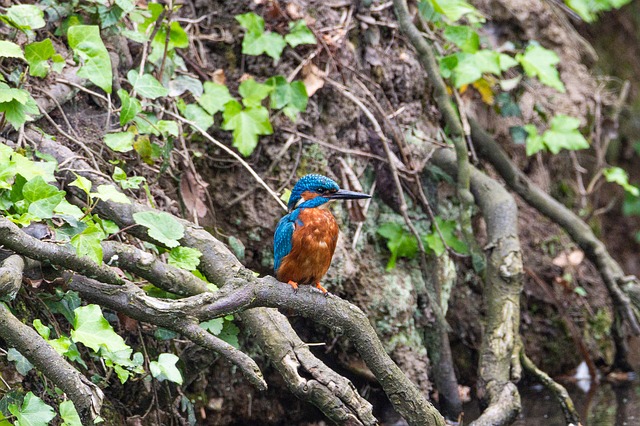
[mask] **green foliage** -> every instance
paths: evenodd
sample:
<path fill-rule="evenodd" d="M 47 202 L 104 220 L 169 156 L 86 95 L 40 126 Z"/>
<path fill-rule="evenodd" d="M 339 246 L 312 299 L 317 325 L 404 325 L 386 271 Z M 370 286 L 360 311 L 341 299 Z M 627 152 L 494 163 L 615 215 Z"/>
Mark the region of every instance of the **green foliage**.
<path fill-rule="evenodd" d="M 444 37 L 456 45 L 462 52 L 471 54 L 477 52 L 480 46 L 480 40 L 478 34 L 471 27 L 463 25 L 458 26 L 448 25 L 443 32 Z"/>
<path fill-rule="evenodd" d="M 25 4 L 23 5 L 13 5 L 6 10 L 6 14 L 0 15 L 0 21 L 4 21 L 5 23 L 23 31 L 30 36 L 33 34 L 31 30 L 39 29 L 45 26 L 46 24 L 44 20 L 44 13 L 41 9 L 34 5 Z"/>
<path fill-rule="evenodd" d="M 435 221 L 440 232 L 439 234 L 434 224 L 432 232 L 423 236 L 423 243 L 433 251 L 436 256 L 441 256 L 446 251 L 446 247 L 449 247 L 459 254 L 468 254 L 469 252 L 468 246 L 456 235 L 457 227 L 457 222 L 454 220 L 445 220 L 438 216 L 436 216 Z"/>
<path fill-rule="evenodd" d="M 395 268 L 397 258 L 402 257 L 413 258 L 418 251 L 418 243 L 414 236 L 401 225 L 397 223 L 390 222 L 378 226 L 377 233 L 387 240 L 387 247 L 391 253 L 391 257 L 388 262 L 386 268 L 388 270 Z"/>
<path fill-rule="evenodd" d="M 100 36 L 100 31 L 98 26 L 88 25 L 74 25 L 68 29 L 67 35 L 69 45 L 77 56 L 82 60 L 83 64 L 81 68 L 76 74 L 80 77 L 86 78 L 109 94 L 112 92 L 112 81 L 113 77 L 110 57 L 106 48 Z"/>
<path fill-rule="evenodd" d="M 11 58 L 16 58 L 25 60 L 25 57 L 20 46 L 10 41 L 0 40 L 0 57 Z"/>
<path fill-rule="evenodd" d="M 120 125 L 124 126 L 134 119 L 138 113 L 142 110 L 141 102 L 137 99 L 130 97 L 128 92 L 123 89 L 119 89 L 117 93 L 121 101 L 120 121 Z M 107 143 L 108 147 L 110 145 Z"/>
<path fill-rule="evenodd" d="M 266 84 L 272 86 L 270 107 L 276 109 L 282 109 L 283 113 L 293 121 L 296 120 L 298 113 L 306 111 L 308 100 L 305 84 L 301 81 L 296 81 L 289 83 L 283 76 L 275 76 L 267 79 Z"/>
<path fill-rule="evenodd" d="M 303 44 L 316 44 L 316 38 L 303 20 L 289 23 L 289 33 L 284 38 L 279 34 L 269 31 L 265 31 L 265 23 L 263 18 L 253 12 L 249 12 L 235 17 L 240 24 L 246 31 L 242 45 L 242 53 L 248 55 L 257 56 L 265 53 L 277 62 L 287 44 L 293 47 Z"/>
<path fill-rule="evenodd" d="M 9 348 L 7 352 L 7 360 L 15 363 L 16 370 L 22 375 L 25 376 L 33 369 L 33 366 L 27 358 L 25 357 L 18 351 L 14 348 Z"/>
<path fill-rule="evenodd" d="M 518 64 L 510 56 L 490 50 L 480 50 L 473 53 L 468 53 L 460 52 L 440 58 L 440 71 L 442 76 L 446 78 L 452 77 L 455 86 L 458 88 L 464 85 L 472 83 L 482 78 L 482 74 L 487 73 L 497 75 Z"/>
<path fill-rule="evenodd" d="M 28 212 L 35 217 L 41 219 L 45 219 L 53 217 L 53 210 L 62 200 L 66 193 L 45 182 L 41 176 L 38 176 L 33 179 L 26 182 L 22 188 L 22 196 L 28 207 Z"/>
<path fill-rule="evenodd" d="M 233 146 L 237 148 L 240 153 L 245 156 L 249 156 L 253 151 L 257 145 L 259 135 L 269 135 L 273 133 L 273 129 L 269 120 L 269 114 L 267 109 L 261 106 L 256 106 L 245 108 L 237 101 L 233 100 L 226 103 L 223 116 L 224 118 L 221 128 L 225 130 L 233 130 Z"/>
<path fill-rule="evenodd" d="M 174 247 L 169 253 L 168 264 L 179 268 L 184 269 L 191 271 L 196 269 L 200 262 L 200 258 L 203 254 L 197 249 L 186 247 Z"/>
<path fill-rule="evenodd" d="M 565 0 L 565 3 L 579 15 L 583 19 L 587 22 L 593 22 L 596 20 L 599 13 L 619 8 L 631 2 L 631 0 Z"/>
<path fill-rule="evenodd" d="M 10 88 L 6 83 L 0 82 L 0 113 L 4 113 L 4 117 L 17 131 L 25 122 L 34 120 L 33 116 L 39 114 L 39 108 L 29 92 L 25 90 L 21 89 Z"/>
<path fill-rule="evenodd" d="M 94 224 L 90 224 L 81 232 L 71 238 L 70 243 L 76 250 L 77 255 L 81 257 L 86 256 L 98 264 L 102 264 L 103 252 L 101 242 L 106 236 L 102 229 L 98 226 Z"/>
<path fill-rule="evenodd" d="M 183 382 L 182 376 L 175 364 L 180 360 L 176 355 L 169 353 L 163 353 L 158 356 L 158 361 L 150 361 L 149 368 L 153 376 L 160 382 L 167 380 L 181 385 Z"/>
<path fill-rule="evenodd" d="M 603 174 L 607 182 L 611 182 L 616 183 L 622 187 L 629 194 L 634 197 L 640 197 L 640 189 L 637 187 L 629 183 L 629 177 L 626 171 L 621 168 L 617 167 L 610 167 L 603 170 Z"/>
<path fill-rule="evenodd" d="M 310 29 L 309 29 L 304 20 L 300 20 L 293 22 L 289 22 L 289 33 L 284 38 L 287 43 L 292 47 L 304 44 L 309 44 L 314 45 L 317 43 L 314 35 Z"/>
<path fill-rule="evenodd" d="M 205 82 L 203 86 L 203 95 L 198 98 L 198 103 L 208 114 L 213 115 L 224 110 L 225 104 L 233 99 L 229 92 L 227 86 L 221 84 L 210 82 Z"/>
<path fill-rule="evenodd" d="M 155 99 L 169 95 L 168 94 L 168 89 L 162 86 L 158 80 L 149 74 L 144 74 L 140 75 L 136 70 L 130 70 L 127 74 L 127 78 L 132 85 L 135 92 L 148 99 Z"/>
<path fill-rule="evenodd" d="M 73 402 L 70 400 L 66 400 L 61 403 L 59 407 L 61 417 L 63 421 L 63 426 L 82 426 L 82 423 Z"/>
<path fill-rule="evenodd" d="M 522 66 L 526 74 L 531 77 L 537 77 L 542 83 L 555 89 L 564 94 L 565 90 L 564 85 L 560 79 L 558 71 L 555 67 L 561 60 L 556 53 L 537 44 L 532 43 L 527 48 L 523 54 L 517 54 L 516 59 Z"/>
<path fill-rule="evenodd" d="M 139 212 L 133 214 L 134 221 L 138 224 L 144 226 L 148 229 L 148 235 L 166 246 L 171 248 L 179 246 L 178 240 L 184 236 L 184 226 L 179 222 L 170 214 L 163 212 L 148 211 L 146 212 Z"/>
<path fill-rule="evenodd" d="M 242 53 L 244 54 L 256 56 L 264 53 L 271 57 L 276 61 L 278 61 L 286 44 L 286 42 L 282 36 L 276 33 L 269 31 L 265 31 L 264 27 L 265 23 L 263 18 L 251 12 L 234 17 L 246 31 L 242 44 Z"/>
<path fill-rule="evenodd" d="M 524 128 L 528 134 L 526 142 L 526 151 L 527 155 L 532 155 L 542 150 L 547 150 L 554 154 L 559 153 L 562 149 L 573 150 L 577 150 L 589 148 L 589 144 L 578 130 L 580 123 L 579 119 L 560 114 L 552 118 L 550 128 L 541 135 L 538 134 L 535 125 L 531 124 L 525 125 Z"/>
<path fill-rule="evenodd" d="M 114 151 L 124 153 L 133 150 L 133 147 L 135 136 L 132 132 L 117 132 L 115 133 L 109 133 L 104 135 L 104 141 L 107 146 Z"/>
<path fill-rule="evenodd" d="M 465 16 L 470 23 L 480 22 L 484 19 L 480 12 L 477 9 L 467 2 L 463 0 L 420 0 L 419 5 L 419 11 L 425 19 L 432 21 L 438 21 L 444 18 L 452 22 L 458 21 Z"/>
<path fill-rule="evenodd" d="M 25 57 L 30 67 L 29 71 L 30 75 L 43 78 L 47 76 L 51 67 L 49 60 L 53 60 L 53 71 L 60 72 L 65 64 L 64 58 L 60 55 L 56 53 L 51 40 L 48 38 L 38 42 L 34 42 L 25 46 Z"/>
<path fill-rule="evenodd" d="M 16 417 L 16 426 L 47 426 L 49 422 L 56 416 L 55 411 L 41 399 L 36 396 L 31 392 L 28 392 L 25 397 L 21 405 L 15 404 L 10 404 L 8 408 L 11 413 Z"/>

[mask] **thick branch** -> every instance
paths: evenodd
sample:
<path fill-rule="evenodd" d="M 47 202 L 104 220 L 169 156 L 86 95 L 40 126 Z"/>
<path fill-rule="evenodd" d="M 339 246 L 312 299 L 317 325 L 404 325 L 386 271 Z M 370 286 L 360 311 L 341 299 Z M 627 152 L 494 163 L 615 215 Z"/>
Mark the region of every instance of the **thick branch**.
<path fill-rule="evenodd" d="M 621 267 L 611 256 L 605 246 L 595 235 L 587 224 L 577 215 L 534 184 L 519 170 L 514 165 L 496 141 L 476 122 L 471 120 L 472 137 L 480 155 L 491 163 L 502 177 L 510 188 L 520 195 L 526 202 L 563 228 L 585 253 L 588 258 L 596 265 L 611 296 L 617 311 L 629 326 L 634 334 L 640 334 L 640 325 L 634 311 L 628 295 L 624 293 L 620 286 L 627 287 L 636 287 L 629 278 L 625 276 Z"/>
<path fill-rule="evenodd" d="M 14 299 L 21 286 L 22 278 L 22 273 L 24 269 L 24 260 L 19 256 L 15 255 L 11 255 L 2 262 L 2 266 L 0 268 L 0 301 L 10 301 Z"/>
<path fill-rule="evenodd" d="M 523 265 L 517 227 L 517 207 L 514 199 L 501 185 L 471 166 L 471 190 L 487 225 L 488 243 L 485 248 L 487 263 L 484 294 L 484 300 L 487 310 L 487 315 L 480 353 L 480 395 L 489 401 L 489 407 L 473 424 L 477 425 L 492 424 L 500 425 L 511 423 L 520 409 L 520 399 L 516 388 L 510 381 L 511 361 L 519 334 L 520 310 L 519 300 L 522 287 Z M 431 160 L 448 173 L 455 174 L 457 170 L 454 153 L 445 149 L 437 149 Z"/>
<path fill-rule="evenodd" d="M 434 91 L 434 98 L 448 128 L 456 150 L 457 172 L 457 189 L 463 205 L 470 205 L 474 202 L 469 191 L 470 183 L 470 174 L 468 154 L 462 124 L 453 106 L 445 84 L 440 74 L 438 65 L 432 48 L 413 23 L 406 0 L 394 0 L 394 9 L 402 33 L 406 36 L 417 51 L 419 61 L 426 72 L 430 83 Z"/>
<path fill-rule="evenodd" d="M 5 340 L 10 347 L 14 347 L 24 356 L 40 371 L 66 393 L 73 402 L 84 424 L 89 426 L 99 414 L 103 398 L 103 393 L 99 388 L 88 380 L 51 347 L 38 333 L 15 317 L 5 304 L 0 302 L 0 337 Z M 20 283 L 22 278 L 23 260 L 18 256 L 12 256 L 5 260 L 0 271 L 0 288 L 9 288 L 8 283 Z"/>
<path fill-rule="evenodd" d="M 226 342 L 209 333 L 200 327 L 196 318 L 184 314 L 191 300 L 183 299 L 171 302 L 147 296 L 144 292 L 133 284 L 128 282 L 121 286 L 108 285 L 77 274 L 67 274 L 66 278 L 69 288 L 78 292 L 86 300 L 125 314 L 137 320 L 161 326 L 183 335 L 197 344 L 221 354 L 239 368 L 250 382 L 260 390 L 265 390 L 267 386 L 257 365 L 250 357 Z"/>
<path fill-rule="evenodd" d="M 72 249 L 64 246 L 43 242 L 35 238 L 28 235 L 22 231 L 14 224 L 4 217 L 0 217 L 0 245 L 17 253 L 36 260 L 46 263 L 60 265 L 101 281 L 114 284 L 123 284 L 124 282 L 113 269 L 105 265 L 98 265 L 87 257 L 78 257 Z"/>
<path fill-rule="evenodd" d="M 532 361 L 528 357 L 525 352 L 524 348 L 521 348 L 520 355 L 521 363 L 526 372 L 534 377 L 538 380 L 548 389 L 553 393 L 561 407 L 567 424 L 576 426 L 581 424 L 579 415 L 575 408 L 572 400 L 567 391 L 563 386 L 556 382 L 542 370 L 538 369 Z"/>
<path fill-rule="evenodd" d="M 183 244 L 198 249 L 203 253 L 200 266 L 209 280 L 220 285 L 237 274 L 253 277 L 252 272 L 245 269 L 222 242 L 212 237 L 208 232 L 188 222 L 180 220 L 186 227 Z M 317 385 L 326 387 L 324 393 L 314 392 L 297 396 L 323 409 L 334 407 L 347 406 L 355 412 L 366 412 L 358 415 L 363 424 L 368 424 L 371 417 L 371 408 L 367 401 L 357 395 L 358 404 L 351 403 L 352 396 L 341 387 L 336 389 L 331 382 L 324 384 L 332 376 L 323 374 L 332 371 L 318 360 L 306 346 L 300 346 L 296 343 L 295 352 L 298 358 L 306 360 L 303 366 L 308 365 L 322 366 L 311 372 L 316 379 Z M 244 323 L 259 327 L 259 333 L 255 330 L 255 342 L 263 348 L 269 346 L 278 347 L 286 351 L 291 347 L 291 342 L 299 342 L 300 340 L 286 318 L 276 311 L 270 311 L 263 309 L 254 309 L 240 314 L 240 318 Z M 84 160 L 75 158 L 73 153 L 67 148 L 49 139 L 33 134 L 33 139 L 39 142 L 40 149 L 54 157 L 59 161 L 72 160 L 67 162 L 68 168 L 78 170 L 78 174 L 85 176 L 97 184 L 107 184 L 111 183 L 93 174 L 79 171 L 91 168 Z M 134 224 L 132 214 L 137 211 L 147 210 L 138 204 L 130 205 L 100 202 L 95 211 L 104 217 L 113 220 L 123 228 Z M 288 375 L 282 375 L 287 379 L 291 377 L 301 377 L 296 365 L 287 362 L 283 359 L 270 358 L 279 371 L 288 371 Z M 143 227 L 132 227 L 129 232 L 145 240 L 151 240 Z M 70 182 L 76 178 L 68 170 L 63 176 Z M 330 418 L 336 418 L 335 412 L 323 411 Z M 75 187 L 66 187 L 69 192 L 75 191 Z M 330 403 L 325 399 L 331 395 Z M 341 384 L 347 380 L 342 378 Z M 292 387 L 292 382 L 286 384 Z"/>

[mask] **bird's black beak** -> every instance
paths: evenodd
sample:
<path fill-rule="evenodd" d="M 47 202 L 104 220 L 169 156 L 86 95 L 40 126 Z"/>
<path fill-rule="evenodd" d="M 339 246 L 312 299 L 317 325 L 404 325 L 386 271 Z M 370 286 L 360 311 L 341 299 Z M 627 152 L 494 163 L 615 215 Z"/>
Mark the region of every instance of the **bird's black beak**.
<path fill-rule="evenodd" d="M 325 195 L 323 197 L 334 200 L 343 199 L 364 199 L 371 198 L 371 196 L 364 193 L 356 192 L 341 189 L 336 192 L 331 194 Z"/>

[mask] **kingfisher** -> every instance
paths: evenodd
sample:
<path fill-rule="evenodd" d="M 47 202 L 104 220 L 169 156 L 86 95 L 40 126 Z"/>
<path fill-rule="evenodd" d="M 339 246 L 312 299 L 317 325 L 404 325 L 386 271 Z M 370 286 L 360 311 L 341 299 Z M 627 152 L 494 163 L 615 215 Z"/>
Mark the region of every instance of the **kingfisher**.
<path fill-rule="evenodd" d="M 336 247 L 339 230 L 336 220 L 327 207 L 330 201 L 335 200 L 372 198 L 370 195 L 341 189 L 336 182 L 329 178 L 318 174 L 308 174 L 299 179 L 292 189 L 288 204 L 288 213 L 278 223 L 274 237 L 274 271 L 277 279 L 292 286 L 296 292 L 299 284 L 313 284 L 327 296 L 327 290 L 321 285 L 320 281 L 329 268 Z"/>

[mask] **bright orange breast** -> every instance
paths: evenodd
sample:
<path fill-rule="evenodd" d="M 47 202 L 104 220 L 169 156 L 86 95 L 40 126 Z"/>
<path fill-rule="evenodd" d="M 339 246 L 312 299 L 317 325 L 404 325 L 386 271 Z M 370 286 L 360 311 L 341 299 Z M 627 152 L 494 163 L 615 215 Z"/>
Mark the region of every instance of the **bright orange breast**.
<path fill-rule="evenodd" d="M 317 208 L 306 208 L 300 212 L 292 238 L 292 251 L 284 257 L 276 277 L 283 282 L 293 281 L 299 284 L 314 284 L 319 282 L 326 273 L 329 267 L 336 247 L 339 230 L 334 217 L 327 209 Z"/>

